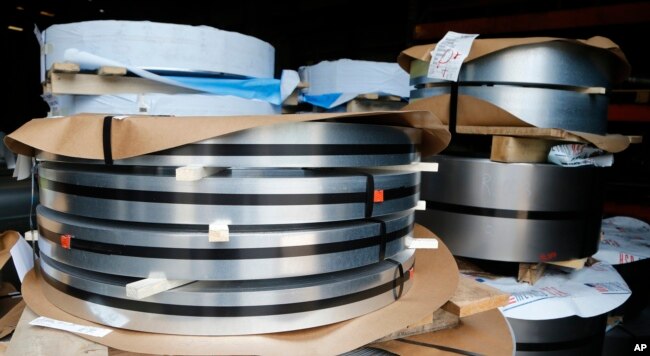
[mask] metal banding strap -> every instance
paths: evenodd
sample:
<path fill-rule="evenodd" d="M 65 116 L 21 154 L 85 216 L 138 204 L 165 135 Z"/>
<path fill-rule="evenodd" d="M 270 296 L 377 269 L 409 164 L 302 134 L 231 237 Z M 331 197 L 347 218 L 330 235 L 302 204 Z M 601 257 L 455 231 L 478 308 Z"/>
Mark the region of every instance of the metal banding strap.
<path fill-rule="evenodd" d="M 399 276 L 393 280 L 393 291 L 395 300 L 399 299 L 403 293 L 404 287 L 403 282 L 404 284 L 405 277 L 404 270 L 402 264 L 392 259 L 386 259 L 385 261 L 389 262 L 396 265 L 397 269 L 395 273 Z M 399 282 L 399 290 L 397 287 Z M 410 273 L 406 274 L 410 276 Z"/>
<path fill-rule="evenodd" d="M 449 112 L 449 130 L 452 136 L 452 138 L 455 137 L 456 131 L 457 122 L 458 100 L 458 89 L 459 87 L 457 82 L 451 82 L 451 90 Z"/>
<path fill-rule="evenodd" d="M 112 152 L 111 138 L 112 128 L 112 122 L 113 116 L 105 116 L 103 122 L 103 130 L 102 135 L 103 145 L 104 159 L 104 163 L 108 165 L 113 165 Z"/>
<path fill-rule="evenodd" d="M 599 218 L 600 214 L 599 208 L 593 211 L 533 211 L 519 210 L 499 209 L 460 205 L 430 201 L 426 201 L 428 210 L 434 210 L 443 211 L 449 213 L 453 213 L 502 218 L 532 220 L 569 220 Z"/>
<path fill-rule="evenodd" d="M 369 219 L 369 221 L 372 221 L 378 223 L 380 228 L 380 232 L 378 236 L 380 248 L 379 251 L 378 261 L 382 261 L 386 259 L 386 244 L 388 239 L 389 241 L 386 231 L 386 222 L 382 220 L 376 219 Z"/>

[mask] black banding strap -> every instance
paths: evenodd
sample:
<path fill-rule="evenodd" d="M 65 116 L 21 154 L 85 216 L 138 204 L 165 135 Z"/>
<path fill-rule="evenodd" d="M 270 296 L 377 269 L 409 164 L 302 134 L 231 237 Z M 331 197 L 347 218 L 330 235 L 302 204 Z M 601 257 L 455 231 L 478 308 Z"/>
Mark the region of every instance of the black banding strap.
<path fill-rule="evenodd" d="M 366 190 L 365 213 L 365 217 L 368 218 L 372 217 L 373 213 L 374 203 L 374 194 L 375 186 L 374 181 L 374 177 L 371 173 L 359 172 L 366 177 Z"/>
<path fill-rule="evenodd" d="M 105 116 L 103 122 L 103 128 L 102 137 L 103 143 L 104 161 L 106 165 L 112 165 L 113 163 L 112 153 L 111 138 L 111 129 L 113 116 Z"/>
<path fill-rule="evenodd" d="M 376 219 L 370 219 L 369 221 L 375 222 L 379 224 L 380 229 L 378 237 L 379 239 L 379 262 L 385 260 L 387 239 L 386 222 L 382 220 Z"/>
<path fill-rule="evenodd" d="M 451 91 L 449 111 L 449 130 L 453 137 L 456 133 L 457 118 L 458 104 L 458 94 L 459 86 L 458 82 L 451 82 Z"/>
<path fill-rule="evenodd" d="M 394 299 L 397 300 L 400 298 L 403 292 L 404 286 L 404 270 L 402 264 L 397 261 L 394 260 L 389 258 L 389 259 L 384 260 L 386 261 L 395 264 L 397 267 L 396 273 L 399 273 L 399 277 L 393 279 L 393 291 Z"/>

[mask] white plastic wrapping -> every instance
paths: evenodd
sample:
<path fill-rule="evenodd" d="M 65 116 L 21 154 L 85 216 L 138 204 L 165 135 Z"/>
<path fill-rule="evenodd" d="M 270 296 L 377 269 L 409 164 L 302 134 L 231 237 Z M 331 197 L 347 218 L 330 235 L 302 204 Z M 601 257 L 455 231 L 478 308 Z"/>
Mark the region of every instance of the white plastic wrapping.
<path fill-rule="evenodd" d="M 592 257 L 600 261 L 615 265 L 629 263 L 645 259 L 650 258 L 650 225 L 640 220 L 628 217 L 617 216 L 603 220 L 602 227 L 603 239 L 602 237 L 599 247 L 599 251 Z"/>
<path fill-rule="evenodd" d="M 82 113 L 95 113 L 121 115 L 162 115 L 185 116 L 226 116 L 249 115 L 267 115 L 278 114 L 279 107 L 264 101 L 250 100 L 232 96 L 224 96 L 196 94 L 166 94 L 149 93 L 145 94 L 127 94 L 94 96 L 88 95 L 59 95 L 49 97 L 47 101 L 51 109 L 50 116 L 67 116 Z"/>
<path fill-rule="evenodd" d="M 158 23 L 145 21 L 91 21 L 67 24 L 53 25 L 43 32 L 43 55 L 46 69 L 51 67 L 52 63 L 64 61 L 64 54 L 67 49 L 73 48 L 133 66 L 153 70 L 171 70 L 219 73 L 257 78 L 272 78 L 274 74 L 274 48 L 269 44 L 256 38 L 234 32 L 229 32 L 206 26 L 194 26 Z"/>
<path fill-rule="evenodd" d="M 567 273 L 551 267 L 547 268 L 542 277 L 532 286 L 526 283 L 518 283 L 514 277 L 493 279 L 480 278 L 476 279 L 512 295 L 509 305 L 500 308 L 506 317 L 527 320 L 547 320 L 575 316 L 586 318 L 603 314 L 612 310 L 623 304 L 631 296 L 631 291 L 623 279 L 612 266 L 604 263 L 597 264 Z"/>
<path fill-rule="evenodd" d="M 607 167 L 612 166 L 614 159 L 613 154 L 604 152 L 603 150 L 589 146 L 585 144 L 561 144 L 552 147 L 548 155 L 548 161 L 557 165 L 572 167 L 591 165 L 599 167 Z"/>
<path fill-rule="evenodd" d="M 408 98 L 410 94 L 409 75 L 395 63 L 388 63 L 345 59 L 334 61 L 324 61 L 312 66 L 304 66 L 299 69 L 300 77 L 303 82 L 307 82 L 309 86 L 303 90 L 303 95 L 314 96 L 333 94 L 342 94 L 328 106 L 333 107 L 346 102 L 361 94 L 367 94 L 374 93 L 398 96 Z"/>

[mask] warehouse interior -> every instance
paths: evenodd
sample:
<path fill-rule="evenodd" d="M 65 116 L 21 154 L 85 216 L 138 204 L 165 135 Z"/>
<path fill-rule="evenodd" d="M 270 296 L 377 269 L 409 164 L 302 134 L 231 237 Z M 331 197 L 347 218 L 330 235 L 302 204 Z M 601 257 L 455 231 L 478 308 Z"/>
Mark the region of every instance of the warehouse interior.
<path fill-rule="evenodd" d="M 279 79 L 283 76 L 284 69 L 297 71 L 304 66 L 314 66 L 324 61 L 336 61 L 342 59 L 391 63 L 394 66 L 405 51 L 421 45 L 428 45 L 441 42 L 449 30 L 464 34 L 479 34 L 475 41 L 504 38 L 538 38 L 539 37 L 563 38 L 563 39 L 589 39 L 595 36 L 606 37 L 619 47 L 631 69 L 624 80 L 601 85 L 591 85 L 588 89 L 603 90 L 594 92 L 580 92 L 582 84 L 569 85 L 569 91 L 591 94 L 593 100 L 588 101 L 590 109 L 597 105 L 595 97 L 605 102 L 594 111 L 603 117 L 605 132 L 596 132 L 604 137 L 604 134 L 619 134 L 625 142 L 625 149 L 610 150 L 606 139 L 585 138 L 579 135 L 582 143 L 588 142 L 608 152 L 613 152 L 613 165 L 607 168 L 574 168 L 560 167 L 565 171 L 574 169 L 581 174 L 569 175 L 539 189 L 547 190 L 549 186 L 551 191 L 557 187 L 555 192 L 548 192 L 548 196 L 565 195 L 565 200 L 558 198 L 566 207 L 550 213 L 544 212 L 545 194 L 531 193 L 533 184 L 537 184 L 538 180 L 547 179 L 546 174 L 550 177 L 552 174 L 542 170 L 528 171 L 517 171 L 514 168 L 506 173 L 492 173 L 509 182 L 511 192 L 504 191 L 507 196 L 494 201 L 492 206 L 466 203 L 474 209 L 462 211 L 459 197 L 458 202 L 447 200 L 453 195 L 466 197 L 465 192 L 455 193 L 454 184 L 468 184 L 466 191 L 473 191 L 469 187 L 492 183 L 480 175 L 485 175 L 489 167 L 466 168 L 461 166 L 462 160 L 492 160 L 497 136 L 520 139 L 522 134 L 509 134 L 499 130 L 480 131 L 479 134 L 463 131 L 456 127 L 458 101 L 454 110 L 454 95 L 459 96 L 458 85 L 451 85 L 450 97 L 444 107 L 438 106 L 430 110 L 434 117 L 441 117 L 440 112 L 450 114 L 440 122 L 426 126 L 435 138 L 429 138 L 414 146 L 416 151 L 428 144 L 441 147 L 429 150 L 440 153 L 423 161 L 437 164 L 435 170 L 426 171 L 422 168 L 422 185 L 415 184 L 415 191 L 419 191 L 419 200 L 426 202 L 428 209 L 437 209 L 445 213 L 431 218 L 427 213 L 414 212 L 415 222 L 427 228 L 442 242 L 443 250 L 452 250 L 446 261 L 457 266 L 461 273 L 461 280 L 468 275 L 480 285 L 495 286 L 489 283 L 491 276 L 497 275 L 515 278 L 516 281 L 526 280 L 532 287 L 546 273 L 557 277 L 558 274 L 573 276 L 575 274 L 583 286 L 591 283 L 590 268 L 597 270 L 602 266 L 591 247 L 576 247 L 581 253 L 565 253 L 560 248 L 557 253 L 554 247 L 532 247 L 535 243 L 528 242 L 528 247 L 512 247 L 516 245 L 512 240 L 508 246 L 493 244 L 489 248 L 462 240 L 462 244 L 451 238 L 446 240 L 445 234 L 453 235 L 458 230 L 458 225 L 476 225 L 482 231 L 491 231 L 492 224 L 466 221 L 465 224 L 444 214 L 475 215 L 491 216 L 494 219 L 502 219 L 508 211 L 517 219 L 546 221 L 560 218 L 557 217 L 565 213 L 561 219 L 577 221 L 589 215 L 589 219 L 585 218 L 584 226 L 580 225 L 580 228 L 591 232 L 590 238 L 601 249 L 610 240 L 607 235 L 608 230 L 613 234 L 622 234 L 627 230 L 632 238 L 640 246 L 638 251 L 633 248 L 625 253 L 621 252 L 620 261 L 604 268 L 618 276 L 616 278 L 624 281 L 622 289 L 608 289 L 606 292 L 599 292 L 612 298 L 621 298 L 619 302 L 606 301 L 611 304 L 611 310 L 601 311 L 596 315 L 585 310 L 590 310 L 588 306 L 569 316 L 563 315 L 561 320 L 558 317 L 543 320 L 547 324 L 539 323 L 533 326 L 520 321 L 524 319 L 522 309 L 518 311 L 511 304 L 521 303 L 511 292 L 510 296 L 501 295 L 501 304 L 497 305 L 495 300 L 499 298 L 492 296 L 490 312 L 502 314 L 487 315 L 486 313 L 471 315 L 464 319 L 458 302 L 455 304 L 450 296 L 441 296 L 447 288 L 452 295 L 458 280 L 445 275 L 445 273 L 457 275 L 458 273 L 451 273 L 442 266 L 435 266 L 419 261 L 424 260 L 425 253 L 432 253 L 426 249 L 431 247 L 423 247 L 422 252 L 418 249 L 418 263 L 426 266 L 421 269 L 431 268 L 431 275 L 437 273 L 437 279 L 433 279 L 440 291 L 429 291 L 422 284 L 417 284 L 417 273 L 415 273 L 416 278 L 408 292 L 406 282 L 408 279 L 404 275 L 411 276 L 414 269 L 409 269 L 408 263 L 412 263 L 411 259 L 390 262 L 400 266 L 395 272 L 393 289 L 391 291 L 395 297 L 390 306 L 354 317 L 351 321 L 335 320 L 342 323 L 322 326 L 329 323 L 308 324 L 316 327 L 313 338 L 306 336 L 308 332 L 301 333 L 290 328 L 250 329 L 255 331 L 253 334 L 265 334 L 274 331 L 287 333 L 283 343 L 277 342 L 272 337 L 254 339 L 253 335 L 242 336 L 233 331 L 229 336 L 220 336 L 220 326 L 211 328 L 205 325 L 206 334 L 198 333 L 198 335 L 210 335 L 209 338 L 214 338 L 214 345 L 197 341 L 200 338 L 191 334 L 204 326 L 179 328 L 184 336 L 175 335 L 175 341 L 188 340 L 188 343 L 196 347 L 197 354 L 220 354 L 230 352 L 252 353 L 296 354 L 297 347 L 323 347 L 319 352 L 323 354 L 376 355 L 407 354 L 443 354 L 444 352 L 460 353 L 460 354 L 531 354 L 538 351 L 540 354 L 561 354 L 561 352 L 568 352 L 564 354 L 582 354 L 620 355 L 642 350 L 640 345 L 646 345 L 650 341 L 650 289 L 647 283 L 647 274 L 650 267 L 650 256 L 647 250 L 650 250 L 650 144 L 647 139 L 650 137 L 650 55 L 644 45 L 650 35 L 650 1 L 577 0 L 576 1 L 525 1 L 525 2 L 515 0 L 467 0 L 458 2 L 409 0 L 407 2 L 380 3 L 366 0 L 359 1 L 330 0 L 330 1 L 283 1 L 240 0 L 235 2 L 210 2 L 190 0 L 181 3 L 176 2 L 135 1 L 128 3 L 107 0 L 11 0 L 3 3 L 3 42 L 6 48 L 5 62 L 9 71 L 5 82 L 10 84 L 10 89 L 6 95 L 4 119 L 0 122 L 0 132 L 12 136 L 13 146 L 7 145 L 15 154 L 28 152 L 21 144 L 35 152 L 49 153 L 46 147 L 58 147 L 65 149 L 65 140 L 74 136 L 52 137 L 51 144 L 43 144 L 44 134 L 36 135 L 34 132 L 24 133 L 26 124 L 33 119 L 52 116 L 53 110 L 43 98 L 45 84 L 41 82 L 43 65 L 41 56 L 46 47 L 40 43 L 35 32 L 40 33 L 53 25 L 97 20 L 146 21 L 190 26 L 207 26 L 254 37 L 274 47 L 272 77 Z M 2 230 L 16 230 L 21 235 L 38 228 L 42 237 L 41 219 L 63 219 L 56 214 L 63 213 L 77 214 L 73 210 L 66 211 L 72 203 L 58 203 L 62 198 L 56 195 L 49 195 L 50 188 L 45 189 L 46 195 L 39 198 L 39 184 L 82 184 L 84 179 L 91 182 L 91 178 L 84 178 L 90 172 L 111 174 L 126 174 L 128 169 L 110 171 L 113 157 L 106 158 L 105 136 L 104 136 L 104 157 L 92 157 L 92 159 L 110 161 L 108 168 L 89 168 L 87 172 L 83 169 L 83 159 L 90 159 L 91 154 L 84 156 L 83 148 L 77 148 L 75 152 L 80 152 L 77 160 L 43 158 L 43 157 L 55 157 L 58 152 L 50 152 L 52 156 L 39 156 L 33 162 L 40 162 L 39 173 L 35 175 L 36 169 L 31 169 L 31 179 L 22 180 L 22 190 L 25 196 L 13 192 L 18 183 L 11 178 L 11 182 L 0 188 L 0 197 L 4 194 L 18 210 L 18 206 L 29 208 L 29 216 L 0 217 Z M 458 309 L 453 327 L 440 327 L 440 331 L 431 330 L 430 322 L 416 325 L 412 322 L 422 319 L 422 310 L 405 311 L 404 314 L 417 320 L 411 320 L 403 326 L 409 325 L 409 328 L 430 326 L 426 334 L 424 333 L 408 338 L 407 335 L 388 338 L 404 327 L 390 328 L 381 331 L 372 326 L 372 318 L 375 313 L 384 312 L 388 314 L 377 314 L 375 317 L 400 319 L 396 305 L 400 298 L 413 297 L 415 292 L 430 293 L 437 302 L 434 313 L 434 325 L 437 313 L 444 313 L 455 307 Z M 410 70 L 410 101 L 408 95 L 386 95 L 385 93 L 360 93 L 351 101 L 360 105 L 362 111 L 400 110 L 411 102 L 406 108 L 411 110 L 428 110 L 424 103 L 428 96 L 433 96 L 433 94 L 425 94 L 443 86 L 440 83 L 426 79 L 417 85 L 414 81 L 415 66 L 410 61 L 423 60 L 428 63 L 432 56 L 426 56 L 433 46 L 422 52 L 422 58 L 407 52 L 408 64 L 407 69 L 400 63 L 403 76 Z M 171 348 L 166 352 L 160 348 L 169 345 L 161 341 L 164 334 L 176 334 L 167 326 L 162 326 L 162 334 L 147 333 L 147 327 L 124 328 L 137 331 L 121 334 L 113 331 L 112 342 L 103 342 L 100 338 L 91 339 L 92 345 L 107 345 L 108 354 L 128 354 L 136 349 L 143 353 L 155 353 L 183 354 L 183 349 Z M 301 77 L 298 86 L 293 93 L 298 95 L 297 103 L 288 105 L 285 97 L 281 110 L 283 114 L 309 115 L 304 113 L 319 113 L 329 120 L 339 120 L 334 118 L 335 113 L 357 111 L 352 110 L 350 104 L 343 104 L 343 109 L 322 108 L 299 95 L 308 95 L 310 84 Z M 378 199 L 378 188 L 384 178 L 367 178 L 371 173 L 357 173 L 354 178 L 364 179 L 363 192 L 373 192 L 369 181 L 374 189 L 374 200 L 366 201 L 365 214 L 353 219 L 379 219 L 368 206 L 375 204 L 374 212 L 383 211 L 380 206 L 391 199 L 389 191 L 395 187 L 381 188 L 381 195 Z M 103 322 L 94 314 L 74 313 L 73 306 L 62 308 L 64 312 L 45 315 L 42 311 L 43 303 L 39 304 L 41 312 L 38 311 L 34 301 L 27 300 L 27 306 L 37 313 L 32 318 L 41 315 L 55 319 L 61 315 L 61 320 L 73 322 L 73 319 L 62 319 L 64 314 L 76 320 L 88 320 L 96 325 L 114 328 L 116 330 L 121 328 L 114 321 Z M 566 131 L 562 133 L 563 137 L 546 134 L 526 134 L 520 144 L 525 152 L 533 144 L 525 139 L 553 141 L 555 144 L 566 143 L 560 141 L 576 142 L 575 139 L 565 139 L 568 134 L 584 131 L 574 127 L 553 126 L 554 127 L 540 126 L 535 124 L 528 125 L 548 129 L 557 128 Z M 16 328 L 13 337 L 23 341 L 28 339 L 37 327 L 19 330 L 15 322 L 9 333 L 0 333 L 5 337 L 0 339 L 0 350 L 6 349 L 10 355 L 29 351 L 35 353 L 34 349 L 22 348 L 27 346 L 12 346 L 11 331 Z M 70 241 L 75 241 L 76 235 L 53 232 L 57 244 L 60 235 L 61 252 L 46 252 L 55 250 L 49 247 L 34 248 L 42 253 L 52 254 L 45 257 L 46 262 L 52 260 L 52 266 L 63 265 L 71 260 L 65 260 L 65 257 L 53 258 L 52 256 L 64 256 L 65 249 L 70 249 Z M 538 225 L 517 225 L 516 234 L 538 234 L 535 239 L 548 238 L 548 241 L 560 241 L 562 238 L 558 232 L 565 226 L 539 229 L 540 231 L 534 231 Z M 14 285 L 17 290 L 9 293 L 20 295 L 20 285 L 24 284 L 22 276 L 18 279 L 16 270 L 22 267 L 14 267 L 10 261 L 2 267 L 2 281 Z M 390 115 L 378 118 L 379 122 L 400 122 L 398 126 L 408 126 L 405 136 L 412 135 L 409 130 L 424 129 L 412 123 L 420 120 L 406 114 L 396 119 Z M 366 327 L 368 335 L 384 332 L 381 337 L 361 335 L 360 339 L 369 338 L 366 342 L 358 344 L 348 340 L 355 337 L 342 337 L 340 334 L 354 330 L 356 327 Z M 84 215 L 82 207 L 78 215 L 104 221 L 114 220 L 130 221 L 127 213 L 97 213 L 96 216 Z M 148 175 L 167 174 L 166 168 L 138 167 L 128 172 Z M 379 236 L 392 233 L 395 224 L 402 224 L 400 219 L 382 220 Z M 536 201 L 526 203 L 527 209 L 507 206 L 511 200 L 513 205 L 527 199 L 524 195 L 518 195 L 520 188 L 542 203 Z M 334 125 L 357 125 L 363 123 L 362 118 L 354 116 L 342 118 L 340 123 Z M 552 262 L 584 259 L 580 267 L 567 267 L 566 264 L 559 267 Z M 483 334 L 471 334 L 482 327 L 487 330 L 486 325 L 503 325 L 503 330 L 495 330 Z M 283 215 L 276 212 L 278 222 L 285 218 L 287 225 L 296 224 L 291 218 L 292 210 L 286 210 Z M 236 236 L 237 233 L 242 233 L 235 224 L 225 225 L 225 236 Z M 181 227 L 169 228 L 175 230 L 204 223 L 189 218 L 179 223 Z M 502 257 L 520 248 L 520 251 L 531 250 L 525 253 L 539 257 Z M 540 313 L 536 321 L 544 318 L 544 311 L 541 308 L 558 308 L 555 304 L 541 304 L 533 314 Z M 546 295 L 543 298 L 530 293 L 525 298 L 534 299 L 531 302 L 537 301 L 537 299 L 554 299 L 564 292 L 557 290 L 558 295 Z M 556 89 L 567 89 L 558 84 L 541 84 L 537 87 L 551 92 Z M 404 165 L 404 163 L 350 164 L 349 167 Z M 170 146 L 155 142 L 141 145 L 148 147 L 158 147 L 157 151 L 174 149 Z M 241 272 L 233 272 L 228 278 L 216 273 L 205 280 L 236 279 L 233 275 Z M 109 272 L 124 278 L 135 278 L 140 276 L 128 274 L 127 272 L 117 272 L 118 268 Z M 14 169 L 1 167 L 2 178 L 10 179 Z M 40 203 L 48 208 L 40 208 L 48 211 L 45 215 L 41 210 L 38 223 L 35 218 L 39 199 Z M 379 255 L 384 256 L 386 251 L 393 251 L 390 243 L 383 242 Z M 584 63 L 600 68 L 603 67 L 597 59 L 586 58 Z M 298 166 L 308 171 L 316 168 L 335 169 L 340 166 Z M 268 274 L 257 273 L 250 274 L 255 279 L 271 278 L 270 268 Z M 621 220 L 632 225 L 619 225 L 619 220 L 606 220 L 614 217 L 626 217 L 635 220 Z M 43 126 L 41 130 L 52 130 L 52 135 L 56 135 L 61 131 L 53 126 Z M 592 220 L 593 214 L 599 215 L 597 226 L 586 227 Z M 5 305 L 0 309 L 6 316 L 15 304 Z M 574 304 L 592 305 L 588 299 L 575 299 Z M 158 349 L 142 346 L 144 343 L 160 342 Z M 95 117 L 99 128 L 103 124 L 106 131 L 106 119 Z M 94 189 L 117 189 L 121 187 L 111 187 L 109 182 L 106 186 L 97 185 Z M 514 163 L 499 163 L 500 165 L 515 167 L 520 161 L 500 161 Z M 64 181 L 68 175 L 79 174 L 79 180 Z M 529 106 L 537 108 L 541 100 L 531 99 Z M 183 287 L 184 284 L 169 285 L 168 288 L 191 288 L 192 284 Z M 465 340 L 471 337 L 477 340 L 486 340 L 483 345 Z M 573 340 L 557 336 L 559 334 L 574 334 Z M 144 218 L 134 224 L 154 224 Z M 441 186 L 446 193 L 434 193 L 435 187 Z M 141 151 L 144 157 L 154 151 L 150 149 L 147 151 L 143 147 Z M 148 334 L 152 339 L 138 338 L 136 334 Z M 454 175 L 444 175 L 446 167 L 450 167 Z M 559 100 L 548 101 L 549 105 L 562 105 Z M 50 308 L 62 307 L 51 299 Z M 161 135 L 169 135 L 171 130 L 160 129 Z M 28 318 L 24 313 L 14 313 L 17 318 Z M 530 83 L 520 85 L 521 88 L 529 88 L 536 85 Z M 262 226 L 270 226 L 272 220 L 263 220 Z M 92 294 L 75 300 L 92 300 Z M 125 78 L 137 76 L 129 69 Z M 131 142 L 129 149 L 137 151 L 136 143 Z M 605 47 L 609 53 L 618 53 L 612 47 Z M 207 170 L 219 178 L 219 170 Z M 93 267 L 98 274 L 101 269 L 98 262 Z M 224 346 L 226 342 L 240 346 L 240 348 Z M 116 210 L 122 207 L 121 203 L 105 206 L 115 207 Z M 8 203 L 5 211 L 8 216 L 12 208 Z M 39 138 L 29 142 L 29 133 Z M 140 264 L 125 264 L 124 270 Z M 129 114 L 129 113 L 105 112 L 110 115 Z M 494 81 L 486 80 L 488 87 L 494 86 Z M 471 95 L 464 92 L 461 84 L 460 96 Z M 189 144 L 199 140 L 188 139 L 183 144 Z M 552 238 L 544 235 L 551 232 L 558 235 Z M 137 314 L 123 314 L 137 320 Z M 178 319 L 178 323 L 193 323 L 184 319 Z M 261 263 L 261 267 L 248 267 L 248 269 L 266 269 Z M 85 126 L 78 130 L 87 134 L 94 131 L 85 131 Z M 148 166 L 148 163 L 132 163 L 137 166 Z M 259 224 L 253 220 L 252 224 L 247 219 L 244 225 Z M 98 136 L 98 147 L 101 147 L 102 136 Z M 114 168 L 122 164 L 117 157 Z M 251 271 L 242 268 L 241 276 Z M 593 302 L 593 305 L 605 305 L 606 302 Z M 74 226 L 74 218 L 65 223 Z M 580 313 L 589 314 L 589 318 L 580 317 Z M 233 330 L 239 330 L 236 322 L 233 322 Z M 312 142 L 303 142 L 296 139 L 298 143 L 305 145 Z M 250 348 L 244 347 L 245 344 L 258 345 Z M 332 138 L 332 140 L 345 140 L 345 137 Z M 188 266 L 188 271 L 201 268 Z M 77 73 L 88 74 L 86 68 Z M 566 217 L 575 212 L 569 210 L 581 210 L 570 217 Z M 431 237 L 416 233 L 415 237 Z M 35 247 L 42 243 L 28 242 Z M 280 318 L 275 322 L 281 324 L 285 319 Z M 445 141 L 441 137 L 448 137 L 443 144 L 435 140 Z M 30 166 L 26 168 L 28 177 L 30 176 Z M 547 272 L 556 268 L 562 272 Z M 169 221 L 155 221 L 172 225 Z M 285 143 L 291 144 L 293 139 L 288 139 Z M 528 164 L 534 161 L 523 161 L 522 164 Z M 74 335 L 66 332 L 60 332 L 63 335 Z M 328 136 L 324 133 L 322 137 L 334 137 L 337 135 Z M 226 79 L 242 79 L 235 76 Z M 544 160 L 543 166 L 551 166 Z M 212 224 L 209 231 L 212 240 Z M 276 227 L 273 234 L 282 229 Z M 286 325 L 292 325 L 287 317 Z M 542 330 L 554 330 L 545 334 Z M 408 176 L 403 180 L 416 179 Z M 436 220 L 429 226 L 426 222 Z M 176 170 L 176 177 L 178 181 L 179 171 Z M 117 265 L 114 261 L 106 265 Z M 474 299 L 472 305 L 480 303 Z M 185 135 L 179 133 L 179 140 Z M 195 174 L 195 170 L 185 174 Z M 87 205 L 94 210 L 95 205 Z M 539 246 L 546 244 L 547 242 L 540 242 Z M 0 326 L 5 326 L 0 318 Z M 267 166 L 254 166 L 259 169 Z M 462 65 L 466 67 L 471 60 Z M 572 75 L 564 73 L 565 78 Z M 202 173 L 204 176 L 210 176 L 208 173 Z M 415 205 L 407 209 L 416 209 Z M 294 210 L 299 216 L 300 210 Z M 219 230 L 223 239 L 223 230 Z M 440 254 L 441 247 L 435 253 Z M 15 264 L 16 258 L 11 252 Z M 552 267 L 546 267 L 548 261 Z M 554 288 L 551 284 L 545 288 Z M 487 299 L 479 301 L 485 304 Z M 239 177 L 248 178 L 247 174 Z M 420 313 L 420 318 L 413 315 Z M 226 115 L 243 115 L 232 113 Z M 382 103 L 374 103 L 374 99 Z M 502 124 L 493 126 L 509 126 Z M 110 136 L 108 146 L 111 147 Z M 424 181 L 430 182 L 428 187 Z M 432 208 L 435 200 L 436 208 Z M 410 230 L 408 238 L 412 238 Z M 483 255 L 476 252 L 482 250 Z M 109 273 L 107 269 L 101 273 Z M 202 282 L 201 278 L 193 278 Z M 541 110 L 547 109 L 541 105 Z M 110 135 L 111 124 L 108 127 Z M 444 258 L 436 255 L 442 261 Z M 340 265 L 346 265 L 338 260 Z M 62 266 L 62 271 L 68 271 Z M 431 310 L 423 312 L 430 314 Z M 113 130 L 117 130 L 113 123 Z M 589 169 L 599 172 L 593 173 Z M 465 177 L 467 175 L 477 179 Z M 61 182 L 54 182 L 61 178 Z M 151 198 L 153 202 L 158 198 Z M 472 200 L 469 197 L 465 202 Z M 467 329 L 458 329 L 463 326 Z M 179 115 L 179 116 L 192 116 L 192 115 Z M 601 219 L 603 219 L 601 232 Z M 76 266 L 74 268 L 87 268 Z M 137 170 L 142 168 L 142 173 Z M 133 162 L 145 162 L 145 160 Z"/>

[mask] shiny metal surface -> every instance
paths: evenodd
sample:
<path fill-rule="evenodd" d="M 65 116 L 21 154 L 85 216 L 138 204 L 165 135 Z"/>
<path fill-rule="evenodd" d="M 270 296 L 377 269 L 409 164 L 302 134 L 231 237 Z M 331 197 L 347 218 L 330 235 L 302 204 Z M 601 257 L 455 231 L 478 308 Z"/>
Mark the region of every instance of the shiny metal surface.
<path fill-rule="evenodd" d="M 346 123 L 301 122 L 280 124 L 258 127 L 179 147 L 146 155 L 114 161 L 114 165 L 155 166 L 182 166 L 196 164 L 206 166 L 243 168 L 248 167 L 340 167 L 373 166 L 408 164 L 420 160 L 419 145 L 421 141 L 421 133 L 419 129 L 374 125 Z M 40 151 L 36 158 L 43 161 L 54 161 L 90 164 L 104 164 L 102 160 L 91 160 L 60 156 Z"/>
<path fill-rule="evenodd" d="M 620 58 L 608 50 L 566 41 L 554 41 L 550 42 L 516 46 L 489 54 L 463 64 L 458 78 L 458 82 L 517 83 L 531 85 L 556 85 L 578 87 L 601 87 L 608 88 L 624 79 L 627 74 L 626 67 Z M 438 80 L 427 78 L 428 62 L 416 60 L 411 63 L 411 85 L 442 82 Z"/>
<path fill-rule="evenodd" d="M 54 210 L 75 215 L 105 219 L 137 222 L 181 224 L 209 224 L 217 222 L 230 225 L 289 224 L 314 223 L 360 219 L 367 217 L 366 202 L 373 197 L 366 192 L 369 179 L 367 174 L 373 175 L 373 190 L 384 190 L 385 201 L 372 204 L 372 217 L 387 215 L 414 208 L 418 200 L 419 173 L 388 171 L 329 171 L 289 169 L 285 170 L 224 170 L 198 181 L 176 181 L 173 171 L 158 170 L 148 171 L 135 170 L 126 172 L 117 168 L 78 166 L 45 162 L 39 168 L 42 205 Z"/>
<path fill-rule="evenodd" d="M 454 255 L 495 261 L 534 262 L 554 260 L 566 260 L 591 256 L 597 249 L 600 232 L 603 169 L 594 167 L 579 167 L 569 168 L 546 164 L 509 164 L 494 162 L 484 159 L 465 158 L 439 155 L 430 159 L 439 163 L 440 171 L 434 174 L 423 173 L 421 198 L 427 202 L 427 210 L 416 212 L 416 221 L 430 229 L 443 239 Z"/>
<path fill-rule="evenodd" d="M 481 99 L 501 108 L 535 127 L 548 128 L 558 128 L 604 135 L 606 132 L 608 97 L 602 94 L 589 94 L 571 90 L 514 86 L 510 85 L 478 86 L 471 86 L 461 85 L 458 90 L 459 95 L 466 95 Z M 450 94 L 451 90 L 448 85 L 414 90 L 411 93 L 411 99 L 423 98 L 441 95 Z"/>
<path fill-rule="evenodd" d="M 45 295 L 51 302 L 69 313 L 92 321 L 119 328 L 159 333 L 203 335 L 231 335 L 264 333 L 286 331 L 325 325 L 362 315 L 392 303 L 400 291 L 406 294 L 412 283 L 410 270 L 414 261 L 414 250 L 406 250 L 395 256 L 395 264 L 387 261 L 357 269 L 317 276 L 264 281 L 197 282 L 171 290 L 140 300 L 131 300 L 126 298 L 125 285 L 133 279 L 90 272 L 59 264 L 45 257 L 39 261 L 44 278 L 43 287 Z M 405 278 L 401 279 L 397 264 L 402 266 Z"/>
<path fill-rule="evenodd" d="M 576 316 L 546 320 L 529 320 L 506 318 L 514 331 L 517 351 L 515 355 L 594 355 L 601 354 L 607 320 L 607 313 L 586 319 Z"/>
<path fill-rule="evenodd" d="M 386 241 L 384 256 L 389 258 L 405 249 L 405 238 L 411 235 L 413 220 L 412 212 L 378 218 L 374 221 L 364 220 L 339 223 L 310 225 L 302 227 L 277 225 L 261 229 L 237 230 L 235 226 L 230 232 L 230 240 L 226 242 L 209 242 L 207 230 L 202 231 L 174 228 L 168 225 L 135 224 L 84 218 L 58 213 L 39 205 L 37 212 L 40 238 L 39 247 L 42 254 L 64 264 L 92 271 L 142 278 L 155 277 L 172 279 L 209 280 L 243 280 L 293 277 L 333 272 L 365 266 L 380 261 L 380 241 Z M 71 235 L 72 239 L 69 248 L 63 248 L 58 240 L 61 235 Z M 386 235 L 381 236 L 381 221 L 385 224 Z"/>

